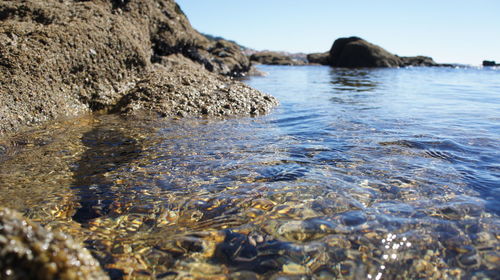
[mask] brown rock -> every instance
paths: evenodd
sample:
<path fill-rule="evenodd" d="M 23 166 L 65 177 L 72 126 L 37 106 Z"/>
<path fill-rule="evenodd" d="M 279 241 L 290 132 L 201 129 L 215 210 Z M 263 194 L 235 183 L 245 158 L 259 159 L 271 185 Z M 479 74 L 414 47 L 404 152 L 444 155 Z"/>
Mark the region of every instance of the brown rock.
<path fill-rule="evenodd" d="M 180 64 L 178 58 L 172 58 L 173 63 L 169 68 L 162 65 L 156 65 L 154 71 L 152 71 L 123 97 L 113 110 L 125 114 L 132 114 L 140 112 L 149 112 L 156 113 L 162 116 L 218 116 L 241 115 L 259 115 L 267 113 L 279 103 L 275 98 L 261 93 L 240 82 L 218 75 L 214 75 L 186 58 Z M 168 61 L 163 62 L 168 66 Z"/>
<path fill-rule="evenodd" d="M 329 52 L 325 52 L 323 53 L 312 53 L 307 55 L 307 59 L 309 63 L 316 64 L 325 65 L 329 65 L 329 60 L 330 54 Z"/>
<path fill-rule="evenodd" d="M 85 112 L 112 109 L 143 77 L 158 68 L 153 65 L 172 58 L 163 59 L 173 54 L 186 57 L 213 72 L 228 75 L 240 75 L 250 69 L 250 63 L 235 44 L 223 40 L 211 41 L 193 29 L 179 6 L 172 0 L 149 0 L 139 1 L 117 0 L 74 1 L 64 0 L 35 0 L 23 1 L 0 1 L 0 135 L 23 127 L 37 124 L 47 120 L 68 116 L 74 116 Z M 254 90 L 257 100 L 263 96 Z"/>
<path fill-rule="evenodd" d="M 69 237 L 60 233 L 53 233 L 46 230 L 41 226 L 26 219 L 19 213 L 6 208 L 0 208 L 0 279 L 96 279 L 109 279 L 109 277 L 103 272 L 98 263 L 90 254 L 87 250 L 83 248 Z"/>
<path fill-rule="evenodd" d="M 250 60 L 257 63 L 269 65 L 303 65 L 306 63 L 305 62 L 291 58 L 292 57 L 276 52 L 267 51 L 263 51 L 261 52 L 257 52 L 253 54 L 250 56 Z"/>

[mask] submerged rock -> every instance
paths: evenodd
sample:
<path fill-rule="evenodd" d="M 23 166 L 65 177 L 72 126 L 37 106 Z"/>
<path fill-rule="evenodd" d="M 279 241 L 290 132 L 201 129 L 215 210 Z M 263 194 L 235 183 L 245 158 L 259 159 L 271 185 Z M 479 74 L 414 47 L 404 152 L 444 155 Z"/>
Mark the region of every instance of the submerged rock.
<path fill-rule="evenodd" d="M 378 46 L 370 43 L 358 37 L 349 37 L 347 38 L 340 38 L 335 41 L 330 51 L 330 65 L 336 67 L 397 67 L 401 65 L 402 63 L 401 59 Z"/>
<path fill-rule="evenodd" d="M 31 222 L 26 219 L 19 213 L 6 208 L 0 208 L 0 279 L 109 279 L 109 277 L 103 272 L 98 263 L 90 254 L 87 250 L 82 247 L 67 236 L 60 233 L 52 233 L 46 230 L 41 226 Z"/>
<path fill-rule="evenodd" d="M 141 81 L 142 85 L 149 75 L 157 69 L 154 65 L 170 59 L 186 58 L 204 67 L 191 69 L 207 76 L 221 74 L 232 76 L 243 75 L 252 65 L 236 44 L 223 40 L 211 41 L 193 29 L 179 6 L 172 0 L 123 1 L 109 0 L 81 1 L 32 0 L 28 1 L 0 1 L 0 105 L 0 134 L 52 119 L 68 116 L 74 116 L 85 112 L 111 109 Z M 258 101 L 264 97 L 256 91 L 252 91 Z M 177 69 L 169 68 L 173 76 Z"/>

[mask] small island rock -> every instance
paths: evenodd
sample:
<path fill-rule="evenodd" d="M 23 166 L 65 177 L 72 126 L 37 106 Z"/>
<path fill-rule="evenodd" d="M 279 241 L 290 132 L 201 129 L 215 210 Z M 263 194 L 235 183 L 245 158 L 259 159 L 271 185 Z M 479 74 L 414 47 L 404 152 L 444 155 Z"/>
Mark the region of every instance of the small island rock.
<path fill-rule="evenodd" d="M 330 51 L 330 65 L 336 67 L 345 67 L 349 68 L 362 67 L 399 67 L 402 63 L 401 59 L 395 55 L 376 45 L 370 43 L 358 37 L 349 37 L 347 38 L 340 38 L 335 41 Z"/>

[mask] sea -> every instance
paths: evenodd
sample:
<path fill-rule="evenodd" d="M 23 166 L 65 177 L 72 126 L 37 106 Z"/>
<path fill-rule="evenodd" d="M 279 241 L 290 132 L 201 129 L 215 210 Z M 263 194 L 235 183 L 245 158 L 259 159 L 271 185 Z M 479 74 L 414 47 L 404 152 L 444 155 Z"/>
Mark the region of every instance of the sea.
<path fill-rule="evenodd" d="M 51 230 L 67 233 L 84 244 L 114 279 L 462 279 L 500 279 L 500 67 L 419 67 L 376 69 L 347 69 L 322 66 L 263 66 L 257 66 L 265 75 L 244 78 L 242 82 L 279 99 L 280 105 L 266 116 L 214 119 L 139 119 L 105 115 L 89 116 L 55 123 L 11 138 L 12 148 L 0 149 L 0 184 L 3 189 L 0 205 L 16 209 Z"/>

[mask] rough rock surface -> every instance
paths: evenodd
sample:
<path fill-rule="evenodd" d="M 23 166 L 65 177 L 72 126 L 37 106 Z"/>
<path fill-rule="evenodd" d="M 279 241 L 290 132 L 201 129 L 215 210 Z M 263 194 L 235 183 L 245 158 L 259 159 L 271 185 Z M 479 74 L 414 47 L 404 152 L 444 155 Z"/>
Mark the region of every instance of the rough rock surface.
<path fill-rule="evenodd" d="M 329 52 L 326 52 L 322 53 L 312 53 L 307 55 L 307 58 L 308 62 L 312 64 L 329 65 L 329 56 L 330 56 Z"/>
<path fill-rule="evenodd" d="M 158 64 L 153 72 L 137 83 L 135 87 L 126 94 L 114 109 L 118 112 L 128 114 L 133 113 L 137 110 L 154 112 L 164 116 L 198 116 L 202 115 L 211 116 L 247 115 L 258 115 L 266 113 L 278 103 L 275 98 L 261 94 L 255 94 L 255 90 L 244 84 L 219 75 L 214 75 L 205 71 L 200 71 L 200 66 L 186 59 L 181 63 L 182 59 L 173 58 L 173 65 L 166 67 Z"/>
<path fill-rule="evenodd" d="M 88 251 L 77 244 L 71 238 L 59 233 L 52 233 L 46 230 L 41 226 L 24 219 L 21 214 L 6 208 L 0 208 L 0 279 L 109 279 L 109 277 L 103 272 L 98 263 L 90 254 Z"/>
<path fill-rule="evenodd" d="M 0 135 L 26 126 L 61 117 L 78 115 L 84 112 L 111 109 L 135 87 L 136 82 L 148 76 L 158 68 L 152 65 L 164 61 L 163 57 L 174 55 L 183 56 L 205 67 L 195 69 L 204 75 L 213 75 L 205 70 L 228 75 L 239 75 L 250 69 L 250 63 L 235 44 L 223 40 L 211 41 L 192 28 L 179 6 L 172 0 L 132 0 L 128 1 L 108 0 L 79 1 L 73 0 L 8 0 L 0 2 Z M 262 96 L 260 92 L 254 91 L 255 96 Z M 263 107 L 268 108 L 268 102 Z"/>
<path fill-rule="evenodd" d="M 370 43 L 358 37 L 349 37 L 347 38 L 340 38 L 335 41 L 330 51 L 330 65 L 336 67 L 346 67 L 350 68 L 359 67 L 399 67 L 402 63 L 401 59 L 393 54 L 378 46 Z"/>
<path fill-rule="evenodd" d="M 261 52 L 257 52 L 253 54 L 250 56 L 250 60 L 257 63 L 269 65 L 303 65 L 306 63 L 305 62 L 291 58 L 291 57 L 281 54 L 277 52 L 267 51 L 263 51 Z"/>

